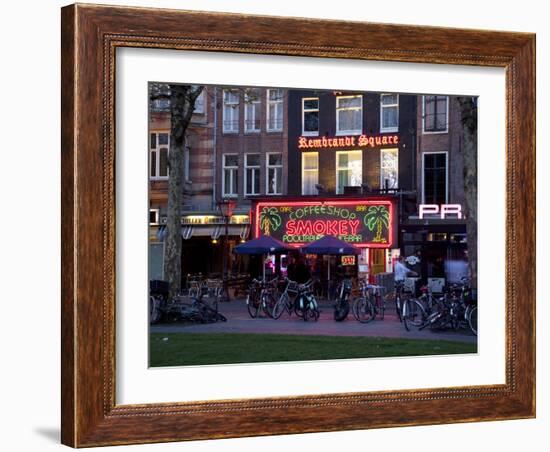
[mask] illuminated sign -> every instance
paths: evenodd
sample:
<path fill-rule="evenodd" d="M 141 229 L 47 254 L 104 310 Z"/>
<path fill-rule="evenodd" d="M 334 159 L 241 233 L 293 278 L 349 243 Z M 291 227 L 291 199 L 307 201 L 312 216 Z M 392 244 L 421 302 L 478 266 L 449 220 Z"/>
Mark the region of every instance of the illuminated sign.
<path fill-rule="evenodd" d="M 423 219 L 426 217 L 430 217 L 439 216 L 439 218 L 444 219 L 448 217 L 448 216 L 452 216 L 453 218 L 462 219 L 462 208 L 460 204 L 444 204 L 440 205 L 432 204 L 419 204 L 419 219 Z"/>
<path fill-rule="evenodd" d="M 341 261 L 343 266 L 351 266 L 355 265 L 355 257 L 354 255 L 351 255 L 347 256 L 342 256 Z"/>
<path fill-rule="evenodd" d="M 386 200 L 328 200 L 322 201 L 272 201 L 259 201 L 255 208 L 255 236 L 269 235 L 293 246 L 298 246 L 312 242 L 326 235 L 332 235 L 342 240 L 360 247 L 390 248 L 392 244 L 394 227 L 394 206 L 392 201 Z"/>
<path fill-rule="evenodd" d="M 389 145 L 397 145 L 399 142 L 399 135 L 361 135 L 359 136 L 324 137 L 315 138 L 300 136 L 298 139 L 298 149 L 325 148 L 361 147 L 373 147 Z"/>

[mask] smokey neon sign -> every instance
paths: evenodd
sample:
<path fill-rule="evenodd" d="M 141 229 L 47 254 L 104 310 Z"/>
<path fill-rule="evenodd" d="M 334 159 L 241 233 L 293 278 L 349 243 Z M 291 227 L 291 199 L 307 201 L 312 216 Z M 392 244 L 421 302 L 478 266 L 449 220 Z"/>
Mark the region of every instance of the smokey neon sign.
<path fill-rule="evenodd" d="M 300 136 L 298 139 L 298 149 L 327 148 L 360 147 L 369 147 L 373 148 L 378 146 L 395 145 L 399 144 L 399 135 L 363 135 L 357 136 L 327 137 L 314 137 L 316 138 Z"/>
<path fill-rule="evenodd" d="M 394 206 L 391 200 L 326 200 L 324 201 L 296 202 L 257 202 L 255 209 L 255 236 L 270 235 L 290 245 L 299 246 L 312 242 L 326 235 L 332 235 L 342 240 L 360 247 L 373 247 L 386 248 L 391 247 L 394 227 Z"/>

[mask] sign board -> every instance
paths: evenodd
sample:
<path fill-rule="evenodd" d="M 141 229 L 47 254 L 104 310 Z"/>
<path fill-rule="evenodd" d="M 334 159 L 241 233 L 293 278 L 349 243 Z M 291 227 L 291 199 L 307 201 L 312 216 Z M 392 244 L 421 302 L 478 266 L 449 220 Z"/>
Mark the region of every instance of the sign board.
<path fill-rule="evenodd" d="M 351 266 L 355 265 L 355 263 L 356 259 L 354 255 L 346 255 L 341 257 L 341 262 L 343 266 Z"/>
<path fill-rule="evenodd" d="M 316 201 L 258 201 L 255 207 L 255 236 L 269 235 L 289 245 L 298 246 L 312 242 L 326 235 L 332 235 L 342 240 L 359 247 L 388 248 L 392 246 L 396 222 L 394 205 L 391 200 L 370 200 L 366 199 L 356 200 L 327 199 Z"/>
<path fill-rule="evenodd" d="M 439 205 L 435 204 L 419 204 L 419 219 L 430 218 L 436 217 L 442 219 L 449 217 L 460 219 L 462 219 L 462 206 L 459 204 L 443 204 Z"/>
<path fill-rule="evenodd" d="M 337 148 L 360 147 L 368 147 L 372 148 L 382 146 L 395 145 L 399 144 L 399 135 L 361 135 L 359 136 L 317 137 L 310 137 L 300 136 L 298 139 L 298 148 L 301 149 Z"/>

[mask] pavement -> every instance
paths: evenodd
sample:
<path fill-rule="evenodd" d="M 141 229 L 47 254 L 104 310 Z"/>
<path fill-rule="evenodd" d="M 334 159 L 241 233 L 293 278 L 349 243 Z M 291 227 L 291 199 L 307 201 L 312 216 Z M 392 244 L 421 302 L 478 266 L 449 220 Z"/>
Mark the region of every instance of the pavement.
<path fill-rule="evenodd" d="M 234 299 L 219 304 L 219 311 L 227 318 L 227 322 L 221 322 L 206 324 L 174 323 L 150 325 L 150 332 L 155 333 L 245 333 L 311 335 L 334 336 L 361 336 L 414 339 L 441 340 L 457 341 L 475 343 L 478 339 L 469 331 L 464 330 L 454 331 L 432 331 L 428 329 L 407 331 L 397 317 L 393 305 L 388 303 L 384 320 L 376 319 L 366 324 L 356 321 L 351 312 L 346 320 L 341 322 L 334 321 L 332 304 L 325 302 L 319 302 L 321 314 L 317 322 L 305 321 L 294 314 L 290 316 L 286 312 L 277 320 L 265 316 L 257 318 L 250 318 L 244 299 Z"/>

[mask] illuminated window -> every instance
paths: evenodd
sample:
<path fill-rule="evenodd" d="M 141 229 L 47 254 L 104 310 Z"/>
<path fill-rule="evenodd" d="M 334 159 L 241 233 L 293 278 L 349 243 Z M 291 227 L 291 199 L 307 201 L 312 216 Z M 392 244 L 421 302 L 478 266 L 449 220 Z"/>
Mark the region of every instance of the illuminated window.
<path fill-rule="evenodd" d="M 244 127 L 245 133 L 256 133 L 260 131 L 260 110 L 261 104 L 260 93 L 260 89 L 252 88 L 247 88 L 245 94 L 245 108 Z"/>
<path fill-rule="evenodd" d="M 158 225 L 159 223 L 159 209 L 150 209 L 149 212 L 149 223 L 153 225 Z"/>
<path fill-rule="evenodd" d="M 223 133 L 238 133 L 239 127 L 239 95 L 237 90 L 223 90 Z"/>
<path fill-rule="evenodd" d="M 282 180 L 283 174 L 282 153 L 267 153 L 267 177 L 266 182 L 267 184 L 266 193 L 272 195 L 278 194 L 282 194 Z"/>
<path fill-rule="evenodd" d="M 423 172 L 422 176 L 423 199 L 423 203 L 428 204 L 443 204 L 447 203 L 447 152 L 429 153 L 428 152 L 423 154 Z"/>
<path fill-rule="evenodd" d="M 319 98 L 302 98 L 302 134 L 306 136 L 313 136 L 318 135 L 319 131 Z"/>
<path fill-rule="evenodd" d="M 339 194 L 343 194 L 346 188 L 344 187 L 361 186 L 362 182 L 362 151 L 341 151 L 336 153 L 337 180 L 336 193 Z"/>
<path fill-rule="evenodd" d="M 380 188 L 388 190 L 389 189 L 398 189 L 398 148 L 393 149 L 381 149 L 380 180 Z"/>
<path fill-rule="evenodd" d="M 317 195 L 318 193 L 316 186 L 318 183 L 318 152 L 303 152 L 302 155 L 302 195 Z"/>
<path fill-rule="evenodd" d="M 150 179 L 164 179 L 168 178 L 168 162 L 169 140 L 169 132 L 150 132 Z"/>
<path fill-rule="evenodd" d="M 283 127 L 283 105 L 284 93 L 282 89 L 267 89 L 267 113 L 266 127 L 267 131 L 271 132 L 278 131 L 282 131 Z"/>
<path fill-rule="evenodd" d="M 222 186 L 223 196 L 228 197 L 236 197 L 238 193 L 238 154 L 223 154 L 223 161 Z"/>
<path fill-rule="evenodd" d="M 258 195 L 260 192 L 260 154 L 245 154 L 245 195 Z"/>
<path fill-rule="evenodd" d="M 423 96 L 424 102 L 423 101 L 424 132 L 446 132 L 448 121 L 447 117 L 448 113 L 448 96 Z"/>
<path fill-rule="evenodd" d="M 360 134 L 362 131 L 362 95 L 357 95 L 355 96 L 340 96 L 336 98 L 336 126 L 337 134 Z"/>
<path fill-rule="evenodd" d="M 394 132 L 398 131 L 398 120 L 399 98 L 398 94 L 381 94 L 380 98 L 381 114 L 381 132 Z"/>

